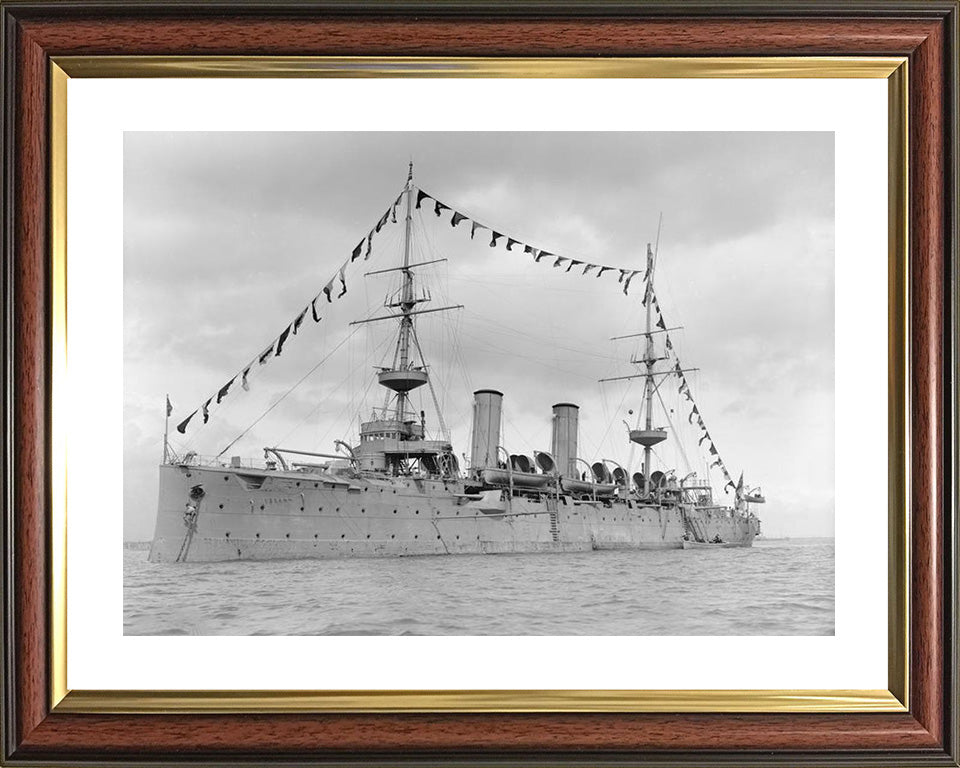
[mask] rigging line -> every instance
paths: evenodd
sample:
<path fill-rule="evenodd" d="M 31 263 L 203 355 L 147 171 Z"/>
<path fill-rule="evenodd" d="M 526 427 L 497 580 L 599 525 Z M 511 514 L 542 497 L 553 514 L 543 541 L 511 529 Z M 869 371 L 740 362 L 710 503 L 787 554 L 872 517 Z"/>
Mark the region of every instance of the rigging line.
<path fill-rule="evenodd" d="M 464 367 L 465 365 L 459 348 L 460 342 L 459 337 L 464 325 L 464 318 L 459 316 L 448 327 L 448 338 L 451 361 L 450 372 L 448 378 L 448 388 L 451 394 L 447 396 L 452 398 L 458 375 L 464 384 L 466 397 L 463 402 L 468 402 L 469 396 L 473 390 L 471 377 Z M 463 411 L 470 411 L 470 408 L 464 408 Z"/>
<path fill-rule="evenodd" d="M 466 216 L 469 220 L 477 223 L 491 232 L 495 231 L 501 232 L 500 228 L 487 225 L 482 221 L 473 215 L 472 212 L 459 205 L 448 205 L 448 209 L 454 212 L 458 212 Z M 501 235 L 505 238 L 509 237 L 522 245 L 532 245 L 531 241 L 521 238 L 514 237 L 503 231 Z M 417 185 L 415 185 L 417 189 L 425 193 L 432 200 L 436 201 L 439 199 L 434 197 Z M 576 259 L 585 263 L 593 263 L 594 259 L 588 259 L 586 257 Z M 554 257 L 561 255 L 556 253 L 551 249 L 538 248 L 554 255 Z M 574 257 L 583 256 L 582 252 L 577 252 Z M 518 254 L 524 254 L 521 250 Z M 446 201 L 441 201 L 446 205 Z M 422 213 L 423 207 L 420 208 Z M 566 252 L 572 253 L 570 250 Z"/>
<path fill-rule="evenodd" d="M 364 390 L 360 394 L 355 409 L 353 401 L 347 402 L 336 416 L 330 423 L 335 426 L 347 410 L 353 411 L 347 421 L 347 425 L 352 425 L 354 418 L 356 418 L 358 432 L 362 430 L 362 423 L 363 421 L 361 412 L 365 405 L 367 394 L 377 380 L 370 378 Z M 322 443 L 330 434 L 334 426 L 330 426 L 320 437 L 318 442 Z M 341 433 L 344 442 L 349 442 L 351 435 L 345 433 Z"/>
<path fill-rule="evenodd" d="M 441 372 L 438 378 L 438 386 L 443 396 L 439 398 L 441 407 L 445 410 L 448 404 L 449 386 L 449 375 L 452 368 L 450 364 L 450 359 L 447 342 L 447 334 L 448 318 L 442 318 L 439 332 L 435 338 L 438 349 L 438 357 L 440 361 Z M 436 290 L 441 297 L 445 297 L 445 293 L 442 282 L 438 280 Z"/>
<path fill-rule="evenodd" d="M 462 320 L 458 315 L 458 321 L 456 329 L 451 325 L 447 326 L 452 348 L 452 354 L 459 373 L 468 391 L 472 391 L 474 387 L 464 355 L 460 336 L 461 337 L 463 325 Z"/>
<path fill-rule="evenodd" d="M 527 438 L 525 433 L 520 430 L 508 415 L 507 409 L 502 408 L 501 412 L 503 420 L 519 438 L 532 452 L 536 450 Z"/>
<path fill-rule="evenodd" d="M 514 326 L 496 320 L 467 308 L 464 312 L 471 316 L 477 323 L 489 326 L 489 332 L 513 336 L 517 338 L 530 339 L 530 331 L 522 333 Z M 621 358 L 608 355 L 604 355 L 587 349 L 556 344 L 560 349 L 605 359 L 619 361 Z M 593 339 L 580 339 L 574 338 L 574 342 L 581 342 L 584 346 L 595 343 Z M 555 324 L 547 323 L 544 327 L 544 332 L 552 332 L 555 328 Z M 502 294 L 490 291 L 491 297 L 500 298 Z"/>
<path fill-rule="evenodd" d="M 486 330 L 486 334 L 493 334 L 523 341 L 533 341 L 530 334 L 521 333 L 504 325 L 496 323 L 486 323 L 490 326 Z M 557 343 L 552 343 L 555 349 L 573 353 L 582 356 L 589 357 L 608 362 L 621 362 L 621 358 L 610 355 L 606 355 L 580 348 L 572 347 Z M 473 313 L 467 310 L 467 313 L 474 316 L 474 319 L 478 319 L 482 320 L 483 316 L 477 313 Z"/>
<path fill-rule="evenodd" d="M 659 246 L 660 239 L 663 219 L 663 212 L 661 211 L 659 215 L 658 225 L 656 238 L 654 251 L 654 255 L 655 263 L 658 256 Z"/>
<path fill-rule="evenodd" d="M 678 431 L 673 424 L 666 405 L 658 389 L 655 391 L 663 409 L 665 417 L 671 430 L 675 436 L 675 441 L 678 448 L 683 459 L 687 473 L 693 470 L 687 454 L 684 448 Z"/>
<path fill-rule="evenodd" d="M 518 277 L 513 273 L 487 271 L 475 273 L 462 272 L 450 278 L 453 282 L 474 284 L 475 283 L 482 284 L 496 288 L 502 286 L 516 286 Z M 545 292 L 560 294 L 567 294 L 574 293 L 580 295 L 588 295 L 590 291 L 588 282 L 587 286 L 570 285 L 566 286 L 542 284 L 538 285 L 538 289 Z M 558 269 L 553 270 L 561 274 L 566 274 L 566 270 Z M 574 273 L 578 278 L 583 276 Z"/>
<path fill-rule="evenodd" d="M 428 386 L 437 415 L 440 427 L 441 433 L 445 440 L 450 441 L 450 437 L 432 381 L 432 376 L 428 376 L 427 379 Z M 414 341 L 422 364 L 426 365 L 425 360 L 415 325 L 412 329 Z"/>
<path fill-rule="evenodd" d="M 592 382 L 596 381 L 593 376 L 578 372 L 578 370 L 553 364 L 547 359 L 527 353 L 523 353 L 523 359 L 528 362 L 536 364 L 544 368 L 559 371 L 569 376 Z M 478 350 L 488 350 L 501 356 L 508 355 L 502 347 L 491 344 L 484 343 L 479 336 L 469 333 L 462 334 L 473 341 L 473 349 Z M 509 355 L 514 358 L 517 355 Z M 573 361 L 575 366 L 577 361 Z"/>
<path fill-rule="evenodd" d="M 697 399 L 693 397 L 693 389 L 687 381 L 687 388 L 691 398 L 692 407 L 697 407 L 698 411 L 699 421 L 703 424 L 702 428 L 705 433 L 709 435 L 709 430 L 707 429 L 701 412 L 697 403 Z M 682 366 L 680 359 L 675 350 L 673 352 L 673 358 L 676 360 L 677 364 Z M 722 467 L 726 466 L 718 449 L 716 456 L 721 462 Z M 681 446 L 681 453 L 683 453 L 684 459 L 688 465 L 688 469 L 690 469 L 688 460 Z M 716 448 L 715 442 L 711 436 L 708 441 Z M 699 389 L 699 376 L 697 376 L 697 386 Z M 659 392 L 659 385 L 657 391 L 658 397 L 660 397 Z M 661 312 L 661 316 L 663 319 L 663 313 Z M 664 404 L 664 408 L 666 412 L 666 407 Z M 663 401 L 661 397 L 661 405 Z M 665 317 L 663 322 L 666 322 Z M 697 375 L 697 372 L 693 373 Z M 664 381 L 666 381 L 665 377 Z"/>
<path fill-rule="evenodd" d="M 622 408 L 628 394 L 635 380 L 631 379 L 628 383 L 620 402 L 617 407 L 616 412 L 619 412 Z M 614 418 L 610 420 L 600 442 L 601 447 L 604 444 L 616 418 L 616 414 L 615 412 Z"/>
<path fill-rule="evenodd" d="M 631 441 L 628 455 L 627 468 L 628 474 L 632 475 L 633 471 L 633 463 L 635 456 L 635 452 L 636 444 Z"/>
<path fill-rule="evenodd" d="M 240 367 L 234 375 L 234 380 L 246 369 L 252 369 L 255 363 L 257 363 L 261 353 L 257 353 L 250 361 L 247 365 Z M 335 279 L 340 270 L 352 263 L 353 260 L 349 255 L 341 267 L 334 272 L 331 280 Z M 310 308 L 311 304 L 316 301 L 323 292 L 322 289 L 308 302 L 304 311 Z M 272 341 L 269 346 L 274 346 L 282 334 L 278 334 Z M 292 326 L 293 322 L 292 320 L 288 327 Z M 261 347 L 261 350 L 266 349 Z"/>
<path fill-rule="evenodd" d="M 304 425 L 320 408 L 329 398 L 325 398 L 317 402 L 313 409 L 279 440 L 273 441 L 272 445 L 282 445 L 290 436 Z M 346 382 L 350 380 L 358 371 L 361 367 L 365 367 L 368 357 L 372 357 L 379 349 L 379 347 L 356 364 L 350 365 L 347 375 L 333 388 L 334 392 L 340 390 Z M 361 397 L 361 403 L 358 407 L 357 412 L 363 407 L 362 401 L 376 379 L 370 378 Z M 349 401 L 334 418 L 334 424 L 341 417 L 346 410 L 352 408 L 353 402 Z M 325 438 L 330 432 L 329 428 L 322 437 Z M 382 340 L 380 347 L 384 346 L 387 340 Z"/>
<path fill-rule="evenodd" d="M 628 458 L 628 469 L 632 472 L 633 463 L 637 444 L 632 441 L 630 443 L 630 450 Z M 638 409 L 635 429 L 640 429 L 642 416 L 642 409 Z M 655 390 L 655 391 L 659 391 L 659 384 Z"/>
<path fill-rule="evenodd" d="M 253 422 L 223 449 L 217 454 L 216 458 L 220 457 L 231 447 L 244 436 L 289 395 L 298 387 L 338 350 L 350 340 L 358 331 L 361 326 L 354 326 L 354 329 L 325 356 L 299 380 L 286 391 Z"/>
<path fill-rule="evenodd" d="M 603 449 L 602 444 L 595 443 L 591 438 L 591 433 L 582 429 L 578 429 L 578 452 L 582 453 L 582 448 L 588 445 L 591 452 L 597 461 L 605 452 Z"/>

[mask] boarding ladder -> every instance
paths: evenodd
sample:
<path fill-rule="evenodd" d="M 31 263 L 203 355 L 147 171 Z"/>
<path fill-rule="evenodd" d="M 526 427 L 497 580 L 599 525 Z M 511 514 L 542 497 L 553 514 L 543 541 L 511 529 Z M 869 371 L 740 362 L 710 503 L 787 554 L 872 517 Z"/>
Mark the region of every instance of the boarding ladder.
<path fill-rule="evenodd" d="M 555 498 L 547 497 L 546 502 L 549 515 L 549 528 L 553 542 L 560 542 L 559 516 L 556 499 Z"/>
<path fill-rule="evenodd" d="M 686 534 L 691 537 L 697 542 L 705 542 L 706 538 L 702 530 L 702 527 L 699 522 L 690 516 L 685 510 L 681 510 L 684 528 Z"/>

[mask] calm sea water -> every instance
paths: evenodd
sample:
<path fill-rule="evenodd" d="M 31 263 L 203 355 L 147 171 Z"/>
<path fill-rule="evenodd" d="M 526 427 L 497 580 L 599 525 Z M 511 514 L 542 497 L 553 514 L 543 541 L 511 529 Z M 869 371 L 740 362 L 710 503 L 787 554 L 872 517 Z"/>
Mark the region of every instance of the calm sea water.
<path fill-rule="evenodd" d="M 563 554 L 407 557 L 401 558 L 189 564 L 152 564 L 143 550 L 124 550 L 124 633 L 134 635 L 366 635 L 832 635 L 834 631 L 834 543 L 832 539 L 757 540 L 751 549 L 592 552 Z"/>

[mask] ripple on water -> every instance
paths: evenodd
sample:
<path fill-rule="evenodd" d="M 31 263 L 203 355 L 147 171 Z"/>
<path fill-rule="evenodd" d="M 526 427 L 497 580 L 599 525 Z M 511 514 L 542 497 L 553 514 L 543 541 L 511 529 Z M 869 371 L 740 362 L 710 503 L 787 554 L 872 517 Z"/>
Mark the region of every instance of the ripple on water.
<path fill-rule="evenodd" d="M 832 540 L 795 540 L 779 542 L 758 541 L 753 549 L 698 552 L 679 550 L 650 552 L 625 550 L 567 554 L 389 558 L 333 561 L 289 561 L 167 565 L 148 564 L 146 551 L 124 550 L 124 633 L 135 635 L 269 635 L 273 634 L 326 635 L 832 635 L 834 631 L 834 548 Z"/>

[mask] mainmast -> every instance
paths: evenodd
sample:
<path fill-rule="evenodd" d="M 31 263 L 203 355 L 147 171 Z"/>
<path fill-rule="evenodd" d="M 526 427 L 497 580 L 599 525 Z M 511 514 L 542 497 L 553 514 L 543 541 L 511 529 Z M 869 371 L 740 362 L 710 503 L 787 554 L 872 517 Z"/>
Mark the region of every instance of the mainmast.
<path fill-rule="evenodd" d="M 645 347 L 643 360 L 646 370 L 644 384 L 645 414 L 644 431 L 649 435 L 652 431 L 653 396 L 655 392 L 654 380 L 654 367 L 656 360 L 654 354 L 654 346 L 652 328 L 652 307 L 653 301 L 648 298 L 646 302 Z M 649 496 L 650 486 L 650 472 L 652 447 L 656 442 L 636 440 L 644 447 L 643 470 L 644 486 L 645 494 Z M 655 265 L 655 261 L 648 242 L 647 249 L 647 258 L 650 265 L 649 284 L 646 295 L 651 297 Z"/>
<path fill-rule="evenodd" d="M 655 267 L 655 256 L 649 243 L 647 243 L 647 262 L 649 266 L 648 282 L 645 295 L 646 315 L 644 338 L 644 353 L 641 360 L 635 361 L 644 365 L 645 369 L 642 375 L 644 379 L 644 395 L 645 405 L 644 428 L 630 431 L 630 440 L 644 446 L 643 471 L 644 495 L 650 497 L 651 489 L 652 447 L 667 439 L 666 430 L 653 429 L 653 400 L 657 387 L 653 377 L 663 374 L 655 371 L 655 364 L 658 359 L 655 355 L 653 336 L 657 331 L 652 327 L 653 283 Z"/>
<path fill-rule="evenodd" d="M 653 428 L 653 400 L 658 387 L 654 377 L 670 375 L 673 371 L 655 371 L 655 363 L 661 359 L 656 356 L 653 338 L 655 334 L 665 332 L 666 328 L 656 328 L 652 327 L 653 283 L 655 264 L 655 255 L 649 242 L 647 246 L 648 282 L 645 295 L 646 314 L 645 331 L 616 337 L 614 339 L 634 338 L 639 336 L 644 338 L 644 349 L 642 358 L 631 360 L 632 363 L 643 366 L 643 370 L 637 374 L 600 379 L 601 382 L 644 378 L 644 403 L 643 428 L 637 428 L 629 430 L 629 437 L 632 442 L 642 445 L 644 450 L 643 467 L 643 495 L 648 498 L 651 494 L 652 447 L 666 440 L 667 434 L 666 430 Z"/>

